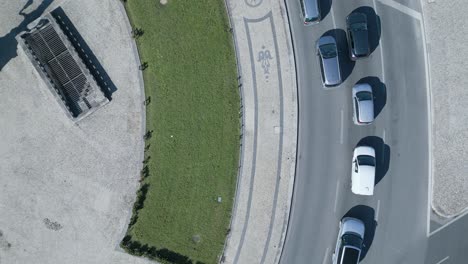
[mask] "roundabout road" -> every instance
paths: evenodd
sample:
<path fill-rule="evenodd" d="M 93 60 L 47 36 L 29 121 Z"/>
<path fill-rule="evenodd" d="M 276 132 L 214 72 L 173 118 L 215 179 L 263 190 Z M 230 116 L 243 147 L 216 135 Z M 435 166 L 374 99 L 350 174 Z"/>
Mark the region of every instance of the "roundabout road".
<path fill-rule="evenodd" d="M 374 1 L 333 1 L 332 5 L 323 3 L 322 8 L 326 16 L 320 24 L 304 28 L 300 16 L 299 0 L 286 0 L 294 44 L 299 90 L 299 129 L 297 166 L 292 208 L 286 241 L 280 263 L 330 263 L 337 237 L 339 220 L 346 215 L 351 215 L 364 219 L 366 226 L 366 235 L 362 263 L 424 263 L 428 246 L 427 232 L 428 198 L 428 132 L 426 74 L 420 10 L 413 10 L 390 0 Z M 350 186 L 352 150 L 359 142 L 373 145 L 377 153 L 377 170 L 375 191 L 373 196 L 368 197 L 351 194 Z M 315 52 L 315 42 L 323 34 L 333 34 L 337 37 L 341 51 L 345 81 L 338 87 L 328 90 L 322 88 L 320 70 Z M 345 17 L 355 10 L 360 10 L 368 15 L 372 53 L 370 57 L 353 63 L 348 61 L 345 34 Z M 377 117 L 371 126 L 358 127 L 352 123 L 351 87 L 360 80 L 368 81 L 372 84 L 375 97 Z"/>

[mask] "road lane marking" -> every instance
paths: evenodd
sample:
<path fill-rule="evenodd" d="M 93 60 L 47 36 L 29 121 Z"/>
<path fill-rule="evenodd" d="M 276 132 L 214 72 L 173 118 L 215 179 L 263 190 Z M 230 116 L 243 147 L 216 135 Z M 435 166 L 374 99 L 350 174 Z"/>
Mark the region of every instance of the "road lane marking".
<path fill-rule="evenodd" d="M 327 247 L 325 253 L 322 263 L 323 264 L 327 263 L 329 251 L 330 250 L 329 247 Z"/>
<path fill-rule="evenodd" d="M 381 81 L 384 83 L 385 83 L 385 70 L 383 54 L 383 50 L 382 35 L 382 31 L 380 26 L 380 31 L 379 48 L 381 61 L 382 79 Z M 373 4 L 375 12 L 377 13 L 377 11 L 376 0 L 373 0 Z"/>
<path fill-rule="evenodd" d="M 381 163 L 385 163 L 385 144 L 386 132 L 384 128 L 382 138 L 383 139 L 382 146 L 382 156 Z"/>
<path fill-rule="evenodd" d="M 337 29 L 336 28 L 335 13 L 334 11 L 333 13 L 333 7 L 330 13 L 332 13 L 332 16 L 333 28 Z"/>
<path fill-rule="evenodd" d="M 334 212 L 336 213 L 338 201 L 339 189 L 339 185 L 340 181 L 338 180 L 337 182 L 335 196 L 334 208 Z"/>
<path fill-rule="evenodd" d="M 341 109 L 340 113 L 341 117 L 340 115 L 341 120 L 340 123 L 341 121 L 340 125 L 341 123 L 340 130 L 340 144 L 343 144 L 344 138 L 344 113 L 343 109 Z"/>
<path fill-rule="evenodd" d="M 380 209 L 380 200 L 377 201 L 376 213 L 374 219 L 377 223 L 378 221 Z"/>
<path fill-rule="evenodd" d="M 422 39 L 425 69 L 426 86 L 427 116 L 427 122 L 430 127 L 432 123 L 432 116 L 434 116 L 434 109 L 430 106 L 432 105 L 431 96 L 431 81 L 429 76 L 430 68 L 429 60 L 428 56 L 427 45 L 425 30 L 425 23 L 423 19 L 419 21 L 420 23 L 421 33 Z M 426 232 L 428 237 L 444 228 L 444 226 L 439 228 L 431 233 L 430 226 L 430 217 L 432 209 L 432 186 L 433 180 L 432 155 L 432 151 L 428 151 L 428 173 L 429 177 L 428 182 L 428 194 L 427 215 Z M 429 150 L 433 149 L 432 148 L 432 129 L 428 129 L 428 142 Z M 423 7 L 423 0 L 420 0 L 420 6 Z"/>
<path fill-rule="evenodd" d="M 422 20 L 422 16 L 421 13 L 416 11 L 412 9 L 393 0 L 377 0 L 383 4 L 393 8 L 416 19 L 418 20 Z"/>
<path fill-rule="evenodd" d="M 435 264 L 440 264 L 444 262 L 449 259 L 449 256 L 446 257 Z"/>

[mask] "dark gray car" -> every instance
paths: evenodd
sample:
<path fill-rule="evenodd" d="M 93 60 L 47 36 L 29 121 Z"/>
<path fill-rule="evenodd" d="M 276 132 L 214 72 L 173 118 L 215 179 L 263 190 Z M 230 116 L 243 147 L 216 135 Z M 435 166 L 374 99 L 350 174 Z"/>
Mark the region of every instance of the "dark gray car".
<path fill-rule="evenodd" d="M 321 16 L 319 0 L 299 0 L 300 2 L 303 20 L 304 21 L 304 25 L 310 25 L 319 23 L 321 20 Z"/>
<path fill-rule="evenodd" d="M 362 58 L 368 57 L 370 53 L 369 40 L 368 33 L 367 20 L 367 16 L 362 13 L 352 13 L 346 18 L 348 37 L 348 43 L 350 51 L 350 56 L 352 60 L 356 60 Z"/>
<path fill-rule="evenodd" d="M 317 42 L 316 46 L 317 52 L 318 57 L 322 75 L 322 81 L 325 87 L 331 87 L 336 86 L 342 83 L 342 79 L 341 74 L 339 60 L 337 44 L 335 38 L 331 36 L 322 36 Z"/>

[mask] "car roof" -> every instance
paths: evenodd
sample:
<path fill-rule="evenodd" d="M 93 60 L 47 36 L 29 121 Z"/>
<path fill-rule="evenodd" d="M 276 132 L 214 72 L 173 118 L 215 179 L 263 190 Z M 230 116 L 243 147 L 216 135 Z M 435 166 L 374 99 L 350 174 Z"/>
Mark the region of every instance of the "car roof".
<path fill-rule="evenodd" d="M 353 50 L 356 55 L 361 55 L 363 56 L 368 54 L 369 52 L 368 32 L 367 30 L 365 31 L 352 31 L 349 33 L 353 35 L 354 46 Z"/>
<path fill-rule="evenodd" d="M 358 99 L 359 122 L 368 123 L 373 121 L 374 119 L 374 105 L 372 100 L 359 101 Z"/>
<path fill-rule="evenodd" d="M 318 1 L 320 0 L 303 0 L 304 5 L 304 9 L 305 15 L 307 18 L 315 18 L 320 17 L 320 13 Z"/>
<path fill-rule="evenodd" d="M 339 63 L 338 58 L 338 56 L 335 57 L 327 59 L 323 59 L 323 63 L 325 79 L 325 84 L 328 85 L 337 85 L 341 83 L 341 76 Z"/>
<path fill-rule="evenodd" d="M 360 56 L 364 56 L 368 54 L 369 53 L 369 49 L 368 30 L 362 31 L 364 30 L 359 30 L 361 31 L 350 31 L 350 34 L 354 35 L 353 36 L 354 46 L 353 50 L 356 55 Z M 351 25 L 357 23 L 367 23 L 367 17 L 364 13 L 360 13 L 356 12 L 349 15 L 346 20 L 347 24 L 348 30 L 350 30 Z"/>
<path fill-rule="evenodd" d="M 375 167 L 364 165 L 366 166 L 359 166 L 358 170 L 358 174 L 353 171 L 352 176 L 352 192 L 356 194 L 363 195 L 373 195 L 374 190 L 375 178 Z"/>
<path fill-rule="evenodd" d="M 360 255 L 362 250 L 355 247 L 354 247 L 345 246 L 343 249 L 342 258 L 340 262 L 340 264 L 357 264 L 359 261 Z"/>

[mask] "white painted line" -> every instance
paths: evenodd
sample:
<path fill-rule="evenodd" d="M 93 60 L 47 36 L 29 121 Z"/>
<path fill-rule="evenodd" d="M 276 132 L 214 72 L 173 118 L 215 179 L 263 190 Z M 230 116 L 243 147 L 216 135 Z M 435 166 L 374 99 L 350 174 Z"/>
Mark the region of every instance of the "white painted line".
<path fill-rule="evenodd" d="M 426 232 L 428 237 L 437 232 L 443 229 L 444 227 L 438 229 L 431 233 L 430 228 L 430 217 L 432 206 L 432 189 L 433 183 L 432 144 L 432 116 L 434 116 L 434 109 L 432 108 L 431 81 L 429 76 L 430 72 L 429 55 L 427 49 L 427 45 L 428 43 L 426 39 L 425 28 L 425 24 L 423 19 L 420 20 L 421 34 L 422 38 L 425 67 L 426 88 L 427 90 L 426 94 L 427 106 L 428 138 L 428 144 L 429 148 L 428 155 L 428 172 L 429 176 L 428 183 L 428 196 Z M 420 6 L 423 7 L 423 0 L 420 0 Z"/>
<path fill-rule="evenodd" d="M 383 129 L 383 133 L 382 138 L 385 143 L 386 140 L 386 131 L 387 130 Z"/>
<path fill-rule="evenodd" d="M 429 206 L 428 211 L 429 209 L 428 216 L 428 237 L 429 237 L 437 233 L 451 225 L 460 219 L 468 215 L 468 209 L 466 209 L 459 215 L 444 225 L 435 230 L 431 232 L 430 231 L 430 221 L 430 206 L 431 202 L 429 200 Z"/>
<path fill-rule="evenodd" d="M 383 47 L 382 34 L 381 32 L 380 41 L 380 46 L 379 44 L 380 50 L 381 63 L 382 75 L 382 83 L 385 83 L 385 66 L 383 54 L 384 49 Z"/>
<path fill-rule="evenodd" d="M 449 259 L 449 256 L 446 257 L 435 264 L 440 264 L 444 262 Z"/>
<path fill-rule="evenodd" d="M 380 200 L 378 200 L 377 203 L 376 211 L 374 219 L 377 223 L 378 221 L 380 209 Z"/>
<path fill-rule="evenodd" d="M 393 0 L 378 0 L 383 4 L 389 6 L 397 10 L 414 18 L 418 20 L 422 20 L 422 16 L 421 13 L 416 11 L 412 9 Z"/>
<path fill-rule="evenodd" d="M 331 12 L 331 15 L 334 29 L 338 28 L 337 27 L 336 24 L 335 15 L 334 17 L 333 6 L 330 12 Z"/>
<path fill-rule="evenodd" d="M 340 114 L 340 144 L 343 144 L 344 138 L 344 113 L 343 109 L 341 109 Z"/>
<path fill-rule="evenodd" d="M 385 67 L 383 55 L 383 47 L 382 34 L 382 30 L 380 33 L 379 46 L 379 50 L 381 61 L 381 62 L 382 80 L 381 80 L 384 84 L 385 82 Z M 373 0 L 373 4 L 375 12 L 377 13 L 377 11 L 376 0 Z M 381 28 L 380 29 L 381 31 Z"/>
<path fill-rule="evenodd" d="M 329 250 L 330 250 L 328 246 L 327 249 L 326 249 L 324 257 L 322 263 L 323 264 L 327 263 L 328 261 L 327 262 L 328 258 Z"/>
<path fill-rule="evenodd" d="M 334 208 L 334 212 L 336 213 L 338 201 L 339 189 L 339 185 L 340 181 L 338 180 L 337 182 L 335 195 Z"/>

